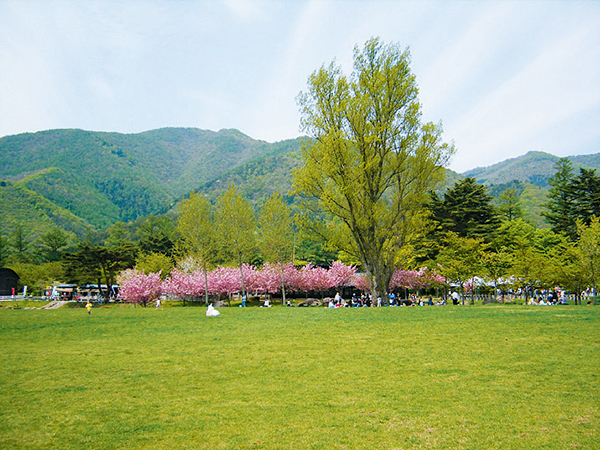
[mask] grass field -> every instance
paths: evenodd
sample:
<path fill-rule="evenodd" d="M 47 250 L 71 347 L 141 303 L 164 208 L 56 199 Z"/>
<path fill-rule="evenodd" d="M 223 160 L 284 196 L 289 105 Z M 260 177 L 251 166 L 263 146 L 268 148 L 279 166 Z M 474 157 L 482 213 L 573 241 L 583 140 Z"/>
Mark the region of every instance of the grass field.
<path fill-rule="evenodd" d="M 0 448 L 21 449 L 184 449 L 188 448 L 225 449 L 534 449 L 599 448 L 600 308 L 592 306 L 542 307 L 515 306 L 357 309 L 293 308 L 222 308 L 220 318 L 206 318 L 204 308 L 96 308 L 90 316 L 81 309 L 37 310 L 0 310 Z"/>

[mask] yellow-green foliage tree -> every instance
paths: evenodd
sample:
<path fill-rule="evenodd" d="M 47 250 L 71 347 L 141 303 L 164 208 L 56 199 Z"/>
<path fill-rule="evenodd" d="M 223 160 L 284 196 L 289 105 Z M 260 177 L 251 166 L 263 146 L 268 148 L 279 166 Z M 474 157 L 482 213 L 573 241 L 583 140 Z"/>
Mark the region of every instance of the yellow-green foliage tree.
<path fill-rule="evenodd" d="M 470 238 L 462 237 L 455 233 L 449 232 L 444 239 L 442 248 L 437 258 L 437 262 L 443 276 L 449 281 L 459 284 L 464 293 L 464 284 L 471 280 L 471 299 L 473 302 L 474 284 L 474 277 L 483 273 L 484 269 L 483 261 L 487 244 L 484 243 L 482 238 Z"/>
<path fill-rule="evenodd" d="M 579 239 L 577 245 L 581 254 L 581 262 L 585 274 L 586 282 L 597 292 L 596 288 L 600 261 L 600 218 L 593 216 L 589 225 L 585 225 L 581 219 L 577 223 L 577 232 Z"/>
<path fill-rule="evenodd" d="M 173 268 L 174 264 L 172 258 L 162 253 L 156 252 L 152 252 L 150 253 L 140 253 L 136 259 L 136 268 L 140 271 L 142 271 L 147 274 L 160 272 L 163 281 Z"/>
<path fill-rule="evenodd" d="M 183 252 L 187 255 L 189 255 L 200 261 L 204 274 L 205 282 L 205 286 L 208 286 L 207 274 L 209 265 L 213 263 L 217 248 L 217 240 L 215 227 L 213 207 L 207 199 L 197 193 L 192 192 L 189 198 L 182 201 L 179 207 L 179 215 L 177 221 L 177 231 L 179 232 L 183 246 Z M 208 303 L 208 289 L 205 289 L 205 303 Z"/>
<path fill-rule="evenodd" d="M 435 186 L 443 176 L 443 169 L 453 149 L 441 141 L 441 125 L 421 124 L 421 107 L 417 97 L 418 90 L 415 78 L 410 68 L 410 54 L 395 44 L 385 45 L 377 37 L 368 40 L 362 50 L 355 46 L 353 72 L 349 78 L 334 64 L 322 67 L 310 76 L 307 91 L 299 95 L 303 129 L 316 139 L 302 149 L 303 165 L 294 172 L 294 189 L 306 198 L 306 206 L 332 215 L 343 233 L 333 233 L 340 238 L 335 243 L 344 251 L 356 257 L 369 277 L 374 298 L 387 291 L 393 271 L 396 254 L 415 231 L 415 224 L 421 217 L 427 192 Z"/>
<path fill-rule="evenodd" d="M 267 200 L 259 212 L 259 244 L 261 252 L 266 260 L 273 263 L 280 263 L 281 273 L 282 302 L 285 304 L 286 299 L 285 294 L 284 263 L 292 260 L 293 244 L 293 219 L 291 211 L 289 207 L 283 200 L 282 195 L 275 191 Z"/>
<path fill-rule="evenodd" d="M 218 201 L 215 218 L 222 255 L 237 264 L 239 268 L 242 284 L 242 295 L 246 293 L 244 274 L 242 269 L 243 263 L 248 262 L 256 247 L 255 237 L 256 225 L 256 219 L 251 203 L 241 195 L 233 182 Z"/>

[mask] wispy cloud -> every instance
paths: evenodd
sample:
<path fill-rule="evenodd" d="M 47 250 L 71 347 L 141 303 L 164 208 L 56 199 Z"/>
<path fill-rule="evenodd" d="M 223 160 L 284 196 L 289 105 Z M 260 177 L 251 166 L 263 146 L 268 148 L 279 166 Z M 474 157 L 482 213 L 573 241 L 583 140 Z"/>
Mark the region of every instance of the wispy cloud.
<path fill-rule="evenodd" d="M 508 157 L 516 156 L 528 150 L 545 150 L 540 148 L 522 148 L 525 143 L 531 144 L 530 137 L 551 129 L 573 116 L 600 104 L 600 85 L 598 81 L 600 54 L 597 47 L 589 45 L 598 34 L 595 27 L 591 25 L 578 30 L 545 49 L 534 59 L 490 94 L 484 97 L 466 114 L 458 119 L 452 131 L 459 149 L 463 146 L 470 151 L 458 155 L 457 159 L 464 165 L 468 157 L 471 164 L 484 165 L 497 161 L 499 154 Z M 566 135 L 560 144 L 568 146 L 570 137 Z"/>

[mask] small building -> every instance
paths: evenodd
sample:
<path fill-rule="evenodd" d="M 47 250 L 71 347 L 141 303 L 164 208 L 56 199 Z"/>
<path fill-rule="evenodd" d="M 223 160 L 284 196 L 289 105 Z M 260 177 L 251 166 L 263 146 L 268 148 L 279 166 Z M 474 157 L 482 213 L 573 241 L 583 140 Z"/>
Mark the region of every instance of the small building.
<path fill-rule="evenodd" d="M 18 274 L 11 269 L 5 268 L 0 268 L 0 295 L 3 296 L 16 295 L 18 290 L 18 284 L 20 278 Z"/>

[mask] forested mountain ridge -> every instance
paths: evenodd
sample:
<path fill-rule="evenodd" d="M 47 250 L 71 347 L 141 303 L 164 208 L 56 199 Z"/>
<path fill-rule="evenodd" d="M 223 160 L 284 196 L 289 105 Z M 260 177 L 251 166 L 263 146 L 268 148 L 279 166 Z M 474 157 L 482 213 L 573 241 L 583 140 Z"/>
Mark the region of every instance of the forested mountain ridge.
<path fill-rule="evenodd" d="M 243 195 L 258 206 L 275 190 L 287 195 L 291 186 L 292 172 L 301 162 L 300 150 L 307 137 L 272 143 L 255 140 L 237 130 L 225 129 L 217 132 L 192 128 L 164 128 L 135 134 L 84 131 L 76 129 L 54 130 L 0 137 L 0 198 L 2 206 L 1 233 L 8 235 L 19 222 L 34 235 L 55 226 L 81 236 L 87 228 L 105 229 L 118 221 L 128 222 L 150 214 L 160 214 L 170 210 L 193 189 L 214 200 L 233 182 Z M 549 178 L 554 172 L 554 165 L 559 158 L 543 152 L 531 152 L 525 155 L 483 168 L 473 169 L 463 174 L 447 171 L 446 187 L 465 176 L 473 176 L 481 183 L 487 184 L 492 195 L 497 197 L 508 187 L 516 188 L 524 204 L 525 216 L 533 222 L 541 216 L 541 205 L 544 201 Z M 575 167 L 600 168 L 600 154 L 569 157 Z"/>
<path fill-rule="evenodd" d="M 542 188 L 549 188 L 548 180 L 555 172 L 554 166 L 560 158 L 556 156 L 543 152 L 537 151 L 531 151 L 526 154 L 518 157 L 505 160 L 487 167 L 480 167 L 464 172 L 464 176 L 470 176 L 476 178 L 478 182 L 487 185 L 495 185 L 507 183 L 514 180 L 520 181 L 524 183 L 529 183 Z M 568 157 L 577 171 L 580 167 L 596 169 L 600 168 L 600 152 L 599 154 L 572 156 Z"/>
<path fill-rule="evenodd" d="M 146 215 L 166 212 L 179 199 L 191 190 L 216 179 L 222 174 L 246 163 L 268 155 L 297 150 L 301 145 L 299 139 L 273 144 L 255 140 L 236 130 L 223 130 L 216 132 L 191 128 L 165 128 L 136 134 L 127 134 L 85 131 L 76 129 L 47 131 L 9 136 L 0 139 L 0 180 L 9 180 L 36 193 L 58 208 L 70 211 L 96 228 L 103 229 L 118 221 L 130 221 Z M 37 200 L 30 196 L 29 208 L 37 208 Z M 11 214 L 6 202 L 2 211 Z"/>

